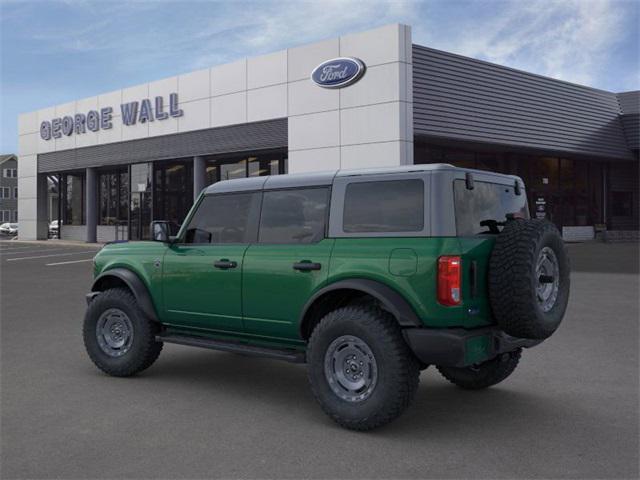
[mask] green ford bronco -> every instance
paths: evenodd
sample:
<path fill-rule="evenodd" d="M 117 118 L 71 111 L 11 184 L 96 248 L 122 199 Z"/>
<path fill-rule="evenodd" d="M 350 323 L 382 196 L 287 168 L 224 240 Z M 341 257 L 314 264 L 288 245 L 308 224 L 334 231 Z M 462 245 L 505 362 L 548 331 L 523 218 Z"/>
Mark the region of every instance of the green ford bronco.
<path fill-rule="evenodd" d="M 446 379 L 465 389 L 482 389 L 503 381 L 516 369 L 522 350 L 540 343 L 557 329 L 565 313 L 569 295 L 569 263 L 561 236 L 551 222 L 530 218 L 523 184 L 519 177 L 438 165 L 417 165 L 397 168 L 259 177 L 219 182 L 203 190 L 181 227 L 162 221 L 150 224 L 154 241 L 109 243 L 95 257 L 94 278 L 84 322 L 84 342 L 90 358 L 101 369 L 112 376 L 130 376 L 153 365 L 165 342 L 309 364 L 308 374 L 312 392 L 324 411 L 340 425 L 357 430 L 371 429 L 395 419 L 406 409 L 417 391 L 420 370 L 432 364 Z"/>

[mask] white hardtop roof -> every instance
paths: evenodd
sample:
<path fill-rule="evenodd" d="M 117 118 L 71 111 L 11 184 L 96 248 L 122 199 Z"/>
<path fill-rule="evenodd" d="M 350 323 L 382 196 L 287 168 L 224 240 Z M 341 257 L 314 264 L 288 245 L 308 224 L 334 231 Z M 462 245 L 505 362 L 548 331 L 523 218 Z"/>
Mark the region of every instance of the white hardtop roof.
<path fill-rule="evenodd" d="M 380 167 L 357 169 L 345 169 L 303 173 L 298 173 L 236 179 L 220 181 L 207 187 L 205 193 L 207 194 L 268 189 L 286 188 L 306 186 L 314 186 L 331 185 L 336 177 L 348 177 L 370 175 L 379 175 L 416 172 L 453 170 L 487 175 L 488 174 L 508 178 L 519 179 L 516 176 L 465 168 L 456 167 L 450 164 L 438 163 L 434 164 L 423 164 L 388 167 Z"/>

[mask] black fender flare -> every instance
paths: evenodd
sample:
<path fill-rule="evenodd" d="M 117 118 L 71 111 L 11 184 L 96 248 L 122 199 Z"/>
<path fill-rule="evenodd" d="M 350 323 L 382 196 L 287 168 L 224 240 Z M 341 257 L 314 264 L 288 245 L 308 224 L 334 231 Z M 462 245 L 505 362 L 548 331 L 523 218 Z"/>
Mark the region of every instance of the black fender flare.
<path fill-rule="evenodd" d="M 125 268 L 114 268 L 104 272 L 95 278 L 91 290 L 93 292 L 98 292 L 103 291 L 99 288 L 100 282 L 109 277 L 116 278 L 124 282 L 134 295 L 138 305 L 144 314 L 150 319 L 158 323 L 159 321 L 151 296 L 146 286 L 137 274 L 130 270 Z"/>
<path fill-rule="evenodd" d="M 354 278 L 335 282 L 328 285 L 319 290 L 307 301 L 302 310 L 299 320 L 299 325 L 302 330 L 304 319 L 310 308 L 318 298 L 329 292 L 342 289 L 357 290 L 367 294 L 377 299 L 387 311 L 393 315 L 401 327 L 419 327 L 423 326 L 421 321 L 410 304 L 397 291 L 382 283 L 374 280 L 359 278 Z"/>

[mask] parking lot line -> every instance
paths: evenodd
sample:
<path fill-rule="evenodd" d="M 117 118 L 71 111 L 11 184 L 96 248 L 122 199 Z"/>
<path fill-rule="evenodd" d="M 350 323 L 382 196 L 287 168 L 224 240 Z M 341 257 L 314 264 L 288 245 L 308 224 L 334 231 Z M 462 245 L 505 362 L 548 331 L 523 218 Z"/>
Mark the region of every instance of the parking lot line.
<path fill-rule="evenodd" d="M 28 246 L 22 245 L 8 246 L 0 245 L 0 251 L 19 250 L 34 249 L 41 248 L 41 246 Z"/>
<path fill-rule="evenodd" d="M 6 259 L 7 262 L 34 259 L 50 257 L 65 256 L 72 255 L 85 254 L 89 253 L 87 251 L 84 251 L 80 252 L 76 252 L 62 253 L 56 254 L 40 255 L 27 257 L 23 257 Z"/>
<path fill-rule="evenodd" d="M 32 248 L 30 249 L 17 249 L 14 251 L 0 250 L 0 256 L 4 255 L 20 254 L 24 254 L 32 252 L 37 253 L 35 252 L 41 253 L 45 252 L 49 253 L 54 252 L 63 252 L 69 249 L 63 249 L 41 248 Z"/>
<path fill-rule="evenodd" d="M 93 260 L 93 258 L 88 258 L 90 259 L 75 260 L 71 261 L 59 262 L 54 263 L 46 264 L 46 266 L 54 266 L 72 264 L 84 262 L 89 262 Z"/>

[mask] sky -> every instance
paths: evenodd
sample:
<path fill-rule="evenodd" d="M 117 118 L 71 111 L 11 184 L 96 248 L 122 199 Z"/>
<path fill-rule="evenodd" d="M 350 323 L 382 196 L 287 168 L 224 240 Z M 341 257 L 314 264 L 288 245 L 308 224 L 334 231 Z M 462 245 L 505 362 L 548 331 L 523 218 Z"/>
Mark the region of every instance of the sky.
<path fill-rule="evenodd" d="M 616 92 L 640 89 L 640 0 L 500 0 L 362 1 L 340 0 L 291 1 L 137 0 L 0 0 L 0 153 L 17 152 L 17 120 L 18 114 L 235 60 L 396 22 L 413 25 L 413 43 L 452 52 L 576 83 Z"/>

